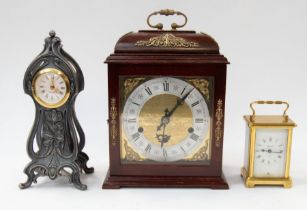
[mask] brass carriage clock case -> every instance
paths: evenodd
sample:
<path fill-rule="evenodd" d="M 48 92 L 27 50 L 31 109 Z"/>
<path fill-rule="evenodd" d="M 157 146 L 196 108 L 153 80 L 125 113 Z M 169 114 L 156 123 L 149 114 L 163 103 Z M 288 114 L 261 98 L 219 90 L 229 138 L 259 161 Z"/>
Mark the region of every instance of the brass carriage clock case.
<path fill-rule="evenodd" d="M 254 101 L 250 106 L 253 112 L 253 115 L 243 116 L 246 123 L 245 163 L 241 170 L 241 175 L 247 187 L 253 187 L 256 185 L 280 185 L 286 188 L 290 188 L 292 185 L 292 181 L 290 177 L 290 166 L 291 150 L 293 129 L 296 125 L 288 116 L 286 112 L 290 106 L 287 102 L 279 101 Z M 280 116 L 276 115 L 256 115 L 254 107 L 255 104 L 270 104 L 287 105 L 283 115 Z"/>
<path fill-rule="evenodd" d="M 214 39 L 206 34 L 193 31 L 182 31 L 177 29 L 184 26 L 188 19 L 183 13 L 167 9 L 151 13 L 146 20 L 149 26 L 159 30 L 144 30 L 129 33 L 120 38 L 115 47 L 115 52 L 107 58 L 108 69 L 109 93 L 109 142 L 110 168 L 103 185 L 104 189 L 114 189 L 122 187 L 205 187 L 217 189 L 228 189 L 228 185 L 225 180 L 222 173 L 222 157 L 224 118 L 227 58 L 220 54 L 218 45 Z M 172 30 L 163 30 L 163 23 L 152 24 L 150 18 L 154 15 L 178 15 L 184 18 L 184 24 L 172 23 Z"/>

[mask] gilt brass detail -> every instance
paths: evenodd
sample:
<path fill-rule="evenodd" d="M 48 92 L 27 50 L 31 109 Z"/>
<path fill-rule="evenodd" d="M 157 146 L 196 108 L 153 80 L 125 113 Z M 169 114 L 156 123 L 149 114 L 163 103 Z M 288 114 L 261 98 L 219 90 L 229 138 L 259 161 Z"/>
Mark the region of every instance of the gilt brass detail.
<path fill-rule="evenodd" d="M 110 123 L 111 124 L 110 133 L 112 141 L 112 145 L 115 146 L 116 146 L 116 142 L 117 132 L 118 134 L 117 129 L 117 123 L 116 119 L 118 114 L 116 107 L 116 100 L 113 96 L 113 98 L 111 98 L 110 115 L 111 120 Z"/>
<path fill-rule="evenodd" d="M 220 147 L 221 141 L 223 134 L 222 126 L 223 122 L 222 124 L 223 114 L 223 102 L 220 98 L 217 103 L 217 107 L 215 115 L 216 119 L 215 137 L 215 143 L 216 147 Z"/>
<path fill-rule="evenodd" d="M 161 122 L 161 116 L 165 109 L 166 108 L 170 110 L 176 103 L 179 97 L 173 95 L 167 94 L 162 94 L 153 97 L 145 103 L 140 113 L 139 118 L 139 125 L 144 129 L 143 134 L 151 143 L 160 145 L 161 143 L 157 141 L 156 133 L 157 129 L 157 125 Z M 170 146 L 179 144 L 183 140 L 189 135 L 188 129 L 193 126 L 193 118 L 191 110 L 188 105 L 184 102 L 174 113 L 165 131 L 167 134 L 171 136 L 171 140 L 163 145 Z"/>
<path fill-rule="evenodd" d="M 180 48 L 192 48 L 197 47 L 200 45 L 198 43 L 190 41 L 188 41 L 183 38 L 174 36 L 174 35 L 170 33 L 166 33 L 156 37 L 153 37 L 148 40 L 141 40 L 136 42 L 135 45 L 135 46 L 140 47 L 161 47 Z"/>
<path fill-rule="evenodd" d="M 53 108 L 57 108 L 65 104 L 68 100 L 71 93 L 70 87 L 70 83 L 68 77 L 61 71 L 57 69 L 53 68 L 45 68 L 47 69 L 40 70 L 34 77 L 32 83 L 32 93 L 35 100 L 42 106 L 50 109 Z M 37 95 L 35 86 L 37 79 L 40 75 L 46 74 L 47 73 L 51 73 L 56 74 L 61 77 L 65 82 L 67 89 L 67 90 L 65 93 L 65 95 L 62 100 L 61 99 L 58 103 L 52 104 L 48 103 L 43 100 Z"/>
<path fill-rule="evenodd" d="M 125 80 L 124 83 L 124 97 L 127 98 L 132 91 L 141 81 L 145 80 L 145 78 L 129 78 Z"/>
<path fill-rule="evenodd" d="M 200 161 L 207 160 L 209 159 L 209 155 L 207 153 L 209 143 L 208 142 L 209 140 L 207 139 L 204 146 L 199 149 L 192 157 L 187 160 L 192 161 Z"/>
<path fill-rule="evenodd" d="M 205 79 L 189 79 L 188 81 L 191 83 L 206 97 L 206 98 L 208 102 L 210 98 L 209 91 L 209 81 Z"/>
<path fill-rule="evenodd" d="M 138 153 L 135 152 L 132 148 L 128 146 L 127 140 L 124 139 L 124 146 L 126 154 L 125 155 L 125 160 L 130 161 L 141 161 L 143 160 Z"/>

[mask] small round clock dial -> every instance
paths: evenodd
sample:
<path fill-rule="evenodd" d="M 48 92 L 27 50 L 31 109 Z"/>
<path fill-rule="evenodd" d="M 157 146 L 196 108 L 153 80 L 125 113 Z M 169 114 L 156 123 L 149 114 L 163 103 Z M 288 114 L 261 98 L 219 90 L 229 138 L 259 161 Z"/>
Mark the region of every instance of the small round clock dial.
<path fill-rule="evenodd" d="M 287 130 L 279 129 L 281 130 L 261 129 L 257 129 L 256 135 L 256 139 L 254 159 L 254 177 L 285 177 L 285 163 L 286 159 L 287 141 L 288 135 Z"/>
<path fill-rule="evenodd" d="M 70 93 L 69 88 L 69 81 L 66 75 L 61 71 L 56 69 L 50 68 L 46 69 L 44 69 L 38 72 L 35 76 L 33 80 L 33 95 L 36 101 L 41 105 L 47 108 L 56 108 L 62 106 L 66 102 L 69 97 Z"/>
<path fill-rule="evenodd" d="M 133 148 L 137 152 L 147 159 L 164 162 L 178 161 L 194 153 L 206 139 L 209 132 L 210 122 L 210 118 L 207 104 L 201 93 L 194 87 L 190 84 L 180 79 L 168 77 L 162 77 L 149 80 L 137 87 L 130 95 L 125 104 L 122 117 L 124 131 L 129 143 Z"/>

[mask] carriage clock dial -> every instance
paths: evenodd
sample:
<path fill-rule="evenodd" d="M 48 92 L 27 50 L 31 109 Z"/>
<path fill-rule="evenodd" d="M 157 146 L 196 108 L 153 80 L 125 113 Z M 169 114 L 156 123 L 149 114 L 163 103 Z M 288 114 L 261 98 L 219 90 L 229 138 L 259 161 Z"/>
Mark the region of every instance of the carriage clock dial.
<path fill-rule="evenodd" d="M 41 105 L 48 108 L 56 108 L 61 106 L 66 103 L 67 99 L 68 99 L 70 94 L 69 89 L 69 81 L 67 77 L 63 72 L 53 68 L 49 68 L 41 70 L 37 73 L 33 80 L 33 95 L 36 101 Z"/>
<path fill-rule="evenodd" d="M 122 117 L 122 121 L 123 133 L 133 150 L 146 159 L 153 161 L 164 162 L 172 162 L 182 160 L 192 155 L 199 149 L 201 145 L 208 144 L 210 132 L 210 117 L 207 103 L 202 94 L 193 86 L 189 83 L 179 78 L 165 77 L 156 78 L 150 79 L 136 87 L 129 96 L 124 105 Z"/>
<path fill-rule="evenodd" d="M 288 137 L 287 130 L 283 129 L 277 130 L 279 131 L 272 132 L 272 130 L 264 129 L 259 129 L 256 136 L 255 155 L 254 172 L 254 176 L 259 177 L 283 177 L 285 173 L 285 166 L 287 146 L 287 139 Z"/>

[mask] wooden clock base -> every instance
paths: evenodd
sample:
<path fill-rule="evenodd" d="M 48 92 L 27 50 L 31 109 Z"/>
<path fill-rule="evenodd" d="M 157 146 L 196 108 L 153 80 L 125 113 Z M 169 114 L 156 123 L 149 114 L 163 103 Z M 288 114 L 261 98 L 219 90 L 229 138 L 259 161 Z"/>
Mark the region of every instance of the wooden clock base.
<path fill-rule="evenodd" d="M 223 189 L 229 189 L 229 187 L 224 177 L 225 176 L 217 177 L 188 177 L 178 176 L 174 177 L 164 176 L 153 176 L 155 177 L 147 176 L 116 176 L 112 175 L 108 172 L 102 186 L 103 189 L 119 189 L 122 187 L 144 187 L 167 188 L 200 188 Z"/>

